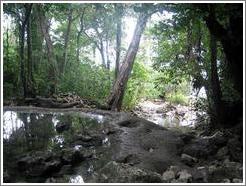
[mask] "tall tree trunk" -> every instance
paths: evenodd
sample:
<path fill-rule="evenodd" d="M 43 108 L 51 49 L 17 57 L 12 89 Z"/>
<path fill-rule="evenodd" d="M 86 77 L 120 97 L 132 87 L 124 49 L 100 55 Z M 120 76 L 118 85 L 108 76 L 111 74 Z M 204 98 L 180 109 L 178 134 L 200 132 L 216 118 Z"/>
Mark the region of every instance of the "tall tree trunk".
<path fill-rule="evenodd" d="M 25 30 L 25 26 L 22 22 L 22 24 L 19 24 L 19 52 L 20 68 L 20 76 L 22 84 L 23 90 L 23 94 L 25 98 L 27 94 L 26 79 L 25 69 L 24 56 L 24 44 Z"/>
<path fill-rule="evenodd" d="M 33 68 L 33 70 L 34 73 L 39 73 L 41 68 L 40 67 L 40 63 L 42 62 L 41 57 L 43 54 L 42 49 L 43 51 L 42 43 L 43 45 L 44 38 L 42 35 L 41 28 L 40 30 L 39 24 L 38 26 L 39 21 L 37 13 L 37 4 L 34 4 L 33 6 L 33 10 L 31 20 L 31 35 L 36 37 L 32 37 L 31 41 L 32 49 Z"/>
<path fill-rule="evenodd" d="M 222 103 L 222 99 L 221 101 L 222 96 L 220 84 L 218 75 L 217 60 L 217 44 L 216 39 L 213 34 L 210 33 L 210 49 L 211 57 L 210 59 L 211 65 L 210 79 L 209 77 L 210 83 L 211 92 L 212 102 L 212 111 L 214 111 L 211 115 L 212 123 L 215 124 L 219 125 L 222 124 L 222 114 L 221 109 L 223 108 Z"/>
<path fill-rule="evenodd" d="M 107 102 L 108 105 L 111 110 L 118 110 L 118 112 L 121 108 L 125 90 L 126 88 L 127 82 L 129 78 L 133 65 L 139 46 L 141 36 L 145 28 L 148 18 L 150 15 L 142 13 L 141 13 L 138 18 L 133 37 L 125 57 L 123 61 L 123 63 L 120 69 L 120 72 L 117 78 L 113 87 L 110 95 Z"/>
<path fill-rule="evenodd" d="M 47 56 L 49 64 L 48 65 L 48 81 L 49 79 L 48 93 L 51 95 L 55 93 L 56 92 L 57 80 L 57 70 L 58 72 L 55 56 L 53 50 L 53 46 L 52 41 L 49 34 L 49 27 L 44 13 L 42 7 L 42 5 L 38 5 L 38 9 L 37 7 L 39 18 L 39 22 L 41 30 L 46 42 L 47 52 Z"/>
<path fill-rule="evenodd" d="M 225 7 L 228 12 L 232 11 L 237 13 L 229 13 L 229 22 L 229 26 L 225 27 L 220 24 L 217 20 L 215 14 L 213 5 L 210 5 L 207 10 L 208 10 L 209 14 L 205 20 L 208 28 L 211 34 L 212 34 L 221 42 L 228 64 L 227 63 L 229 73 L 235 89 L 239 94 L 241 98 L 240 100 L 231 104 L 224 104 L 224 108 L 223 115 L 226 119 L 224 118 L 225 124 L 237 123 L 237 121 L 243 114 L 243 5 L 239 3 L 237 4 L 231 4 Z"/>
<path fill-rule="evenodd" d="M 80 29 L 78 33 L 77 32 L 76 45 L 76 60 L 79 65 L 79 60 L 80 46 L 80 38 L 82 34 L 84 29 L 84 25 L 83 22 L 85 9 L 84 7 L 82 14 L 80 18 Z"/>
<path fill-rule="evenodd" d="M 29 20 L 33 4 L 32 3 L 30 4 L 24 4 L 25 9 L 25 13 L 22 20 L 21 19 L 21 23 L 19 23 L 19 41 L 20 51 L 19 49 L 20 55 L 20 69 L 21 67 L 20 74 L 21 78 L 23 87 L 23 91 L 24 97 L 28 96 L 28 91 L 26 75 L 26 68 L 24 56 L 25 35 L 26 31 L 27 24 Z"/>
<path fill-rule="evenodd" d="M 123 10 L 123 6 L 120 4 L 116 4 L 115 7 L 116 5 L 117 19 L 117 23 L 116 40 L 116 53 L 115 70 L 115 78 L 116 80 L 119 72 L 120 57 L 121 51 L 121 45 L 122 29 L 122 22 Z"/>
<path fill-rule="evenodd" d="M 68 22 L 67 29 L 65 35 L 64 45 L 63 54 L 63 61 L 61 65 L 61 74 L 64 74 L 66 66 L 67 60 L 67 50 L 69 41 L 71 28 L 72 20 L 72 16 L 73 10 L 71 6 L 69 8 L 68 18 Z"/>
<path fill-rule="evenodd" d="M 110 65 L 109 52 L 109 43 L 108 38 L 108 34 L 107 32 L 106 41 L 106 57 L 107 61 L 106 66 L 109 71 L 110 71 Z"/>
<path fill-rule="evenodd" d="M 100 52 L 101 57 L 102 61 L 102 65 L 105 69 L 107 67 L 106 64 L 105 58 L 104 49 L 103 41 L 101 39 L 100 43 L 100 47 L 99 48 L 97 44 L 97 47 Z"/>
<path fill-rule="evenodd" d="M 35 95 L 34 86 L 33 69 L 32 51 L 32 43 L 31 38 L 32 40 L 31 29 L 31 17 L 29 17 L 27 23 L 27 96 L 29 97 L 33 97 Z"/>

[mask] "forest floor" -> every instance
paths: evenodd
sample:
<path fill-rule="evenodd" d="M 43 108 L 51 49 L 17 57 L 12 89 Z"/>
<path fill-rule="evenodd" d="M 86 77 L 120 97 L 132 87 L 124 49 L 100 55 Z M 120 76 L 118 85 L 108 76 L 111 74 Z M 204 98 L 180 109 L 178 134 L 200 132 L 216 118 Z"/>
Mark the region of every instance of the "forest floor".
<path fill-rule="evenodd" d="M 52 144 L 51 151 L 47 151 L 47 147 L 45 145 L 43 151 L 39 149 L 21 154 L 17 154 L 13 157 L 7 155 L 9 150 L 15 153 L 15 148 L 11 147 L 17 139 L 12 133 L 4 135 L 13 138 L 10 144 L 6 138 L 4 141 L 4 156 L 11 159 L 4 164 L 4 178 L 5 182 L 14 182 L 18 181 L 25 182 L 71 182 L 75 181 L 92 182 L 128 182 L 132 183 L 137 182 L 169 182 L 173 183 L 196 182 L 242 182 L 243 165 L 242 164 L 242 135 L 241 124 L 234 128 L 223 130 L 218 130 L 209 135 L 205 135 L 196 132 L 195 125 L 197 114 L 191 107 L 176 105 L 172 105 L 162 100 L 157 99 L 155 100 L 146 100 L 140 103 L 131 113 L 121 112 L 115 112 L 88 107 L 86 108 L 62 108 L 57 109 L 27 106 L 23 107 L 17 106 L 4 107 L 4 113 L 12 113 L 11 116 L 18 115 L 23 119 L 32 113 L 36 117 L 32 117 L 33 121 L 29 125 L 40 127 L 45 127 L 47 124 L 48 129 L 40 130 L 40 134 L 35 130 L 30 130 L 31 136 L 41 137 L 49 134 L 48 132 L 42 133 L 42 131 L 52 130 L 51 134 L 55 136 L 45 137 L 48 141 L 47 144 Z M 22 128 L 14 127 L 14 135 L 18 130 L 20 137 L 24 136 Z M 14 125 L 7 126 L 7 121 L 4 125 L 4 131 L 11 132 L 10 127 Z M 53 140 L 58 138 L 63 138 L 62 147 L 58 147 L 62 144 Z M 41 140 L 31 139 L 33 146 Z M 49 123 L 53 123 L 54 127 L 49 129 Z M 82 126 L 84 123 L 88 124 L 88 128 Z M 17 118 L 10 121 L 18 121 Z M 185 128 L 190 130 L 178 130 Z M 27 117 L 23 122 L 29 120 Z M 15 177 L 17 175 L 21 176 L 21 178 Z M 75 124 L 76 120 L 80 123 Z"/>
<path fill-rule="evenodd" d="M 206 114 L 195 110 L 193 107 L 187 105 L 187 106 L 176 104 L 172 104 L 161 99 L 155 99 L 151 100 L 144 100 L 142 101 L 132 110 L 133 114 L 137 116 L 145 119 L 152 122 L 164 127 L 171 129 L 190 130 L 188 129 L 194 128 L 196 123 L 204 121 L 202 122 L 206 122 L 205 121 L 201 119 L 203 115 L 203 119 Z"/>

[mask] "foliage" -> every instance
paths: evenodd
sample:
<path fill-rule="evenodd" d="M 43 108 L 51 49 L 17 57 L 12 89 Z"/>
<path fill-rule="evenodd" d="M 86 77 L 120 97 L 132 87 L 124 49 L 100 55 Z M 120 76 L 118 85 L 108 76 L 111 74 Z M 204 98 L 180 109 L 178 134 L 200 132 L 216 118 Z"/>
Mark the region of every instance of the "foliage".
<path fill-rule="evenodd" d="M 148 80 L 149 82 L 150 75 L 149 70 L 137 59 L 135 63 L 134 64 L 132 72 L 129 80 L 128 81 L 126 92 L 123 101 L 123 108 L 129 110 L 133 108 L 140 100 L 142 98 L 144 98 L 147 92 L 146 91 L 146 87 Z"/>

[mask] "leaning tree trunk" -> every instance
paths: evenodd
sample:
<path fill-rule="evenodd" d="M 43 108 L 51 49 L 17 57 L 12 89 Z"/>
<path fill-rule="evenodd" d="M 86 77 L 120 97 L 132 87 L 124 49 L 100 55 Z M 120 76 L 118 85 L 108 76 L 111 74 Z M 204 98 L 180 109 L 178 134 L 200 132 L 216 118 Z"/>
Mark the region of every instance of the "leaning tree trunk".
<path fill-rule="evenodd" d="M 122 25 L 123 7 L 121 4 L 116 4 L 115 7 L 116 5 L 117 17 L 117 25 L 116 42 L 116 53 L 115 70 L 115 78 L 116 80 L 119 72 L 120 55 L 121 53 L 121 45 L 122 29 Z"/>
<path fill-rule="evenodd" d="M 110 95 L 107 102 L 108 105 L 111 110 L 115 110 L 119 111 L 121 108 L 124 94 L 129 76 L 131 72 L 136 55 L 138 50 L 141 37 L 142 34 L 145 28 L 149 15 L 147 14 L 142 13 L 139 17 L 136 25 L 133 37 L 125 57 L 123 61 L 123 63 L 120 69 L 120 71 L 113 87 Z"/>

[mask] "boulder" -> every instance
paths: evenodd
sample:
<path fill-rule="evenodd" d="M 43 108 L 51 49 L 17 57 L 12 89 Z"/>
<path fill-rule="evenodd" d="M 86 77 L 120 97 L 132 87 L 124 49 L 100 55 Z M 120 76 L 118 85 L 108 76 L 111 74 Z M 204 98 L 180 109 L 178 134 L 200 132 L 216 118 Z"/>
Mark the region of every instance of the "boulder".
<path fill-rule="evenodd" d="M 221 148 L 217 151 L 216 157 L 219 159 L 224 159 L 225 157 L 228 153 L 228 148 L 229 147 L 225 146 Z"/>
<path fill-rule="evenodd" d="M 229 139 L 227 144 L 228 148 L 229 154 L 232 160 L 235 161 L 242 162 L 243 158 L 243 146 L 241 141 L 240 143 L 239 136 L 235 136 L 234 138 Z"/>
<path fill-rule="evenodd" d="M 181 157 L 181 161 L 187 165 L 189 166 L 193 166 L 194 164 L 198 162 L 197 158 L 195 158 L 191 156 L 186 154 L 182 154 Z"/>
<path fill-rule="evenodd" d="M 208 171 L 206 167 L 202 166 L 203 167 L 197 167 L 194 171 L 192 175 L 193 179 L 193 182 L 200 183 L 207 183 L 208 181 Z"/>
<path fill-rule="evenodd" d="M 174 178 L 175 180 L 175 174 L 172 170 L 168 170 L 164 172 L 162 176 L 163 181 L 166 182 L 171 182 Z"/>
<path fill-rule="evenodd" d="M 183 153 L 184 153 L 197 158 L 202 158 L 206 159 L 209 156 L 213 155 L 217 152 L 219 148 L 226 144 L 226 139 L 223 135 L 222 133 L 218 132 L 213 135 L 195 139 L 190 142 L 189 144 L 184 147 Z"/>
<path fill-rule="evenodd" d="M 183 170 L 181 170 L 181 171 L 177 173 L 178 178 L 178 182 L 185 183 L 190 183 L 192 180 L 192 175 L 185 169 Z"/>
<path fill-rule="evenodd" d="M 61 133 L 66 130 L 69 130 L 71 124 L 70 123 L 66 123 L 60 122 L 58 123 L 57 123 L 56 127 L 56 131 L 59 133 Z"/>
<path fill-rule="evenodd" d="M 144 171 L 140 169 L 130 165 L 121 163 L 117 163 L 114 161 L 110 161 L 110 162 L 106 164 L 103 168 L 99 170 L 99 174 L 97 177 L 96 182 L 107 183 L 161 183 L 162 179 L 161 175 L 158 174 L 150 171 Z"/>
<path fill-rule="evenodd" d="M 242 179 L 234 178 L 232 181 L 232 183 L 242 183 L 244 181 Z"/>
<path fill-rule="evenodd" d="M 221 183 L 230 183 L 231 182 L 230 179 L 226 178 L 222 180 Z"/>

